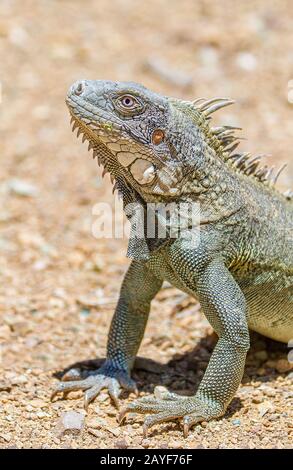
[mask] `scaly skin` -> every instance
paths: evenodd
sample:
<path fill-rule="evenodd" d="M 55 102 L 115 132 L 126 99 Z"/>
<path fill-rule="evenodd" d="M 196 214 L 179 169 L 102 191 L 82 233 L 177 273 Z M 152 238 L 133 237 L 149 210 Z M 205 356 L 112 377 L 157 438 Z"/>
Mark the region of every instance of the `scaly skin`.
<path fill-rule="evenodd" d="M 192 244 L 182 235 L 173 239 L 168 232 L 165 239 L 151 239 L 147 234 L 141 239 L 132 239 L 129 244 L 128 255 L 133 259 L 124 280 L 108 338 L 107 359 L 102 367 L 82 381 L 76 371 L 68 372 L 52 394 L 80 389 L 85 390 L 85 406 L 94 399 L 102 388 L 106 387 L 117 405 L 121 388 L 137 390 L 130 376 L 132 367 L 143 336 L 152 300 L 165 280 L 199 300 L 206 316 L 219 338 L 202 381 L 194 396 L 183 397 L 167 392 L 139 399 L 129 404 L 120 414 L 120 422 L 128 411 L 151 414 L 145 418 L 144 434 L 151 425 L 182 417 L 185 436 L 193 424 L 218 417 L 224 414 L 242 379 L 249 342 L 249 328 L 279 341 L 287 342 L 293 338 L 293 209 L 292 194 L 281 195 L 274 187 L 274 181 L 267 167 L 259 168 L 258 161 L 249 155 L 233 153 L 237 145 L 234 128 L 212 128 L 209 124 L 210 114 L 232 101 L 217 99 L 191 103 L 164 97 L 150 91 L 138 84 L 84 80 L 76 83 L 69 90 L 67 101 L 74 125 L 89 143 L 99 161 L 116 181 L 115 187 L 122 195 L 126 210 L 129 203 L 138 203 L 145 209 L 148 203 L 200 203 L 200 243 Z M 194 229 L 189 224 L 186 229 L 189 236 Z"/>

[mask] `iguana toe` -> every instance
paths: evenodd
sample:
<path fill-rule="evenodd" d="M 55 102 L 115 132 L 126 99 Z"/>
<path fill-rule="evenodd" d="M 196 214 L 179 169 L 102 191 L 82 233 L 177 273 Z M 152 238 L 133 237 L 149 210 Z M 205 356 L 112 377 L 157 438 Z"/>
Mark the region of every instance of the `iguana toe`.
<path fill-rule="evenodd" d="M 206 406 L 196 397 L 183 397 L 170 393 L 166 393 L 163 399 L 159 399 L 154 396 L 143 397 L 128 404 L 120 413 L 118 419 L 121 425 L 128 412 L 146 414 L 151 413 L 145 419 L 143 426 L 143 433 L 146 437 L 149 429 L 149 428 L 156 424 L 177 419 L 183 418 L 183 428 L 184 436 L 187 437 L 190 427 L 202 421 L 206 421 L 219 416 L 224 413 L 223 412 L 207 410 Z"/>
<path fill-rule="evenodd" d="M 85 391 L 84 400 L 84 406 L 86 410 L 90 402 L 91 402 L 95 399 L 102 389 L 107 389 L 110 396 L 117 408 L 119 407 L 119 397 L 123 389 L 137 393 L 137 388 L 136 384 L 128 375 L 125 371 L 114 369 L 108 366 L 106 366 L 93 372 L 86 378 L 82 380 L 78 380 L 75 378 L 82 376 L 75 369 L 67 372 L 66 375 L 62 377 L 62 382 L 57 385 L 51 396 L 52 401 L 58 393 L 66 394 L 72 391 L 82 390 Z"/>

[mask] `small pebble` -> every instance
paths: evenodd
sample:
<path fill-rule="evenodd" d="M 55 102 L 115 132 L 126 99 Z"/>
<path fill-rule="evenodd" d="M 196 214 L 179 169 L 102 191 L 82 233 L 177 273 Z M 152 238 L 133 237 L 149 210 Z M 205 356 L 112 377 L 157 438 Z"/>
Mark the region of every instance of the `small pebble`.
<path fill-rule="evenodd" d="M 241 424 L 241 420 L 239 419 L 234 419 L 232 422 L 232 424 L 236 426 L 240 426 Z"/>
<path fill-rule="evenodd" d="M 254 354 L 255 358 L 263 362 L 265 362 L 268 358 L 268 353 L 264 350 L 260 351 L 258 351 Z"/>
<path fill-rule="evenodd" d="M 55 429 L 58 436 L 61 436 L 67 434 L 75 434 L 73 435 L 79 434 L 82 430 L 84 426 L 84 422 L 85 418 L 84 414 L 82 414 L 78 412 L 73 411 L 63 412 L 57 424 Z"/>
<path fill-rule="evenodd" d="M 256 56 L 248 52 L 242 52 L 237 55 L 236 59 L 236 63 L 238 67 L 245 71 L 250 72 L 254 71 L 257 67 L 258 63 Z"/>
<path fill-rule="evenodd" d="M 11 391 L 12 387 L 8 382 L 5 382 L 1 381 L 0 384 L 0 392 L 4 391 L 9 392 Z"/>
<path fill-rule="evenodd" d="M 127 440 L 126 439 L 125 437 L 124 439 L 120 439 L 115 441 L 115 447 L 119 449 L 124 449 L 128 448 L 129 444 Z"/>
<path fill-rule="evenodd" d="M 12 179 L 7 182 L 7 186 L 9 191 L 17 195 L 25 197 L 36 197 L 38 193 L 39 192 L 37 187 L 36 186 L 25 181 L 24 180 Z"/>
<path fill-rule="evenodd" d="M 279 359 L 276 364 L 276 370 L 280 373 L 284 373 L 290 371 L 292 369 L 293 365 L 289 363 L 289 361 L 285 359 Z"/>
<path fill-rule="evenodd" d="M 275 409 L 273 404 L 269 401 L 266 401 L 258 405 L 258 411 L 260 416 L 263 417 L 266 413 L 271 412 L 275 411 L 273 410 Z"/>

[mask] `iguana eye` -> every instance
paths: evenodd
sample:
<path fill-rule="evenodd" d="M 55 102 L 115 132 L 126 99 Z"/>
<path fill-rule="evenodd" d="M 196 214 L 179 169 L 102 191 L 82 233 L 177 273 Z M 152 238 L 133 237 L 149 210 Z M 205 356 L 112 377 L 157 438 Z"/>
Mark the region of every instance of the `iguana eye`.
<path fill-rule="evenodd" d="M 141 100 L 137 97 L 130 94 L 125 93 L 125 94 L 118 96 L 114 97 L 113 101 L 116 109 L 119 113 L 127 117 L 132 116 L 141 112 L 144 108 L 144 106 Z"/>
<path fill-rule="evenodd" d="M 122 105 L 123 106 L 128 109 L 133 109 L 138 106 L 139 106 L 139 102 L 133 97 L 129 95 L 122 95 L 119 100 Z"/>

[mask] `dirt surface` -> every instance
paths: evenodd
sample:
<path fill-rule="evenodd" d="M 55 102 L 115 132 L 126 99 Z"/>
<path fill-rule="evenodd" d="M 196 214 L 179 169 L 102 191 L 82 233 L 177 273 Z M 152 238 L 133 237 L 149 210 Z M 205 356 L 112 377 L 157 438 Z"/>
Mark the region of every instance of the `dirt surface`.
<path fill-rule="evenodd" d="M 154 427 L 147 440 L 142 438 L 141 417 L 129 416 L 125 425 L 117 427 L 115 409 L 105 392 L 84 413 L 81 393 L 75 392 L 50 404 L 50 394 L 62 370 L 79 361 L 104 357 L 108 329 L 122 277 L 129 262 L 125 257 L 126 240 L 96 239 L 91 235 L 92 207 L 97 200 L 113 202 L 109 178 L 101 179 L 101 173 L 83 145 L 71 133 L 64 97 L 68 86 L 78 78 L 103 78 L 138 81 L 162 93 L 189 99 L 200 97 L 226 96 L 236 99 L 238 104 L 218 114 L 217 122 L 241 124 L 246 138 L 241 148 L 272 155 L 271 162 L 280 165 L 288 160 L 288 167 L 280 179 L 279 186 L 285 190 L 292 182 L 292 107 L 288 82 L 293 79 L 293 6 L 291 1 L 191 1 L 150 0 L 138 2 L 129 0 L 76 0 L 24 1 L 2 0 L 0 4 L 0 39 L 2 98 L 1 108 L 0 225 L 0 340 L 2 357 L 0 383 L 0 447 L 19 448 L 95 448 L 122 447 L 218 448 L 293 447 L 293 414 L 292 371 L 287 360 L 288 348 L 254 335 L 243 383 L 224 418 L 197 426 L 185 440 L 177 422 Z M 192 394 L 199 383 L 216 340 L 197 303 L 174 289 L 166 286 L 155 299 L 145 337 L 139 353 L 143 358 L 134 374 L 142 393 L 151 393 L 156 385 L 163 385 L 182 394 Z M 66 416 L 75 422 L 66 429 Z M 80 414 L 76 415 L 63 413 L 73 410 Z"/>

